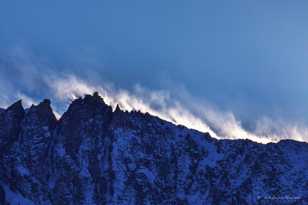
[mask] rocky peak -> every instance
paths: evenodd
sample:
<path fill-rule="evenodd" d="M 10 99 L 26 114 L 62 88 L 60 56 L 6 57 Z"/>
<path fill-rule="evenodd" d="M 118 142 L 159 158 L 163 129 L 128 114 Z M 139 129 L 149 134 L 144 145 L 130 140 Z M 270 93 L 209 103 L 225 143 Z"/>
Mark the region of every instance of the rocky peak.
<path fill-rule="evenodd" d="M 65 119 L 73 117 L 75 118 L 84 119 L 93 117 L 96 115 L 110 115 L 112 112 L 112 108 L 106 104 L 105 103 L 103 99 L 99 96 L 97 92 L 96 92 L 92 95 L 87 95 L 86 94 L 84 98 L 79 98 L 73 101 L 70 105 L 67 112 L 65 112 L 62 118 Z"/>
<path fill-rule="evenodd" d="M 37 120 L 33 120 L 43 125 L 50 127 L 54 127 L 56 124 L 57 120 L 55 116 L 51 107 L 51 103 L 49 99 L 44 99 L 42 102 L 37 105 L 32 105 L 29 109 L 26 114 L 26 120 L 30 121 L 34 118 Z"/>
<path fill-rule="evenodd" d="M 0 150 L 4 152 L 10 149 L 11 145 L 18 139 L 18 136 L 20 132 L 20 125 L 22 120 L 23 120 L 25 113 L 25 111 L 22 105 L 22 101 L 20 100 L 10 106 L 4 111 L 2 116 L 0 119 Z"/>
<path fill-rule="evenodd" d="M 129 113 L 130 112 L 121 110 L 120 106 L 118 105 L 117 104 L 116 108 L 113 113 L 112 122 L 111 124 L 112 128 L 120 127 L 125 129 L 131 126 L 131 123 L 129 117 Z"/>
<path fill-rule="evenodd" d="M 51 132 L 55 128 L 57 124 L 57 120 L 53 113 L 53 111 L 50 105 L 50 100 L 46 99 L 37 105 L 32 105 L 27 111 L 21 123 L 21 129 L 22 131 L 20 137 L 20 141 L 19 141 L 21 145 L 26 146 L 27 151 L 31 151 L 32 148 L 42 145 L 43 149 L 46 147 L 44 143 L 51 137 Z"/>
<path fill-rule="evenodd" d="M 94 92 L 93 95 L 85 95 L 84 99 L 85 103 L 90 103 L 94 104 L 97 103 L 101 103 L 107 106 L 104 101 L 102 97 L 97 93 L 99 92 Z"/>
<path fill-rule="evenodd" d="M 25 112 L 25 111 L 22 105 L 22 100 L 18 100 L 18 101 L 14 103 L 6 109 L 6 112 L 10 115 L 12 115 L 18 118 L 22 118 L 24 116 Z"/>
<path fill-rule="evenodd" d="M 98 135 L 107 129 L 111 121 L 112 117 L 112 109 L 110 106 L 106 105 L 102 98 L 98 94 L 97 92 L 92 95 L 87 95 L 83 98 L 79 98 L 73 101 L 66 112 L 63 115 L 60 120 L 59 127 L 59 132 L 62 139 L 61 139 L 64 143 L 66 151 L 73 156 L 77 153 L 82 142 L 87 136 L 91 136 Z"/>
<path fill-rule="evenodd" d="M 21 123 L 21 132 L 19 138 L 18 145 L 18 149 L 20 149 L 20 154 L 19 159 L 23 161 L 20 164 L 26 169 L 33 171 L 37 176 L 41 176 L 47 174 L 47 171 L 42 171 L 50 160 L 48 160 L 49 148 L 52 141 L 52 133 L 56 127 L 57 123 L 57 120 L 53 113 L 51 106 L 50 100 L 46 99 L 37 105 L 33 105 L 28 109 L 22 122 Z M 36 170 L 39 166 L 41 170 Z"/>
<path fill-rule="evenodd" d="M 116 108 L 114 112 L 117 113 L 122 112 L 122 111 L 119 105 L 117 104 Z"/>

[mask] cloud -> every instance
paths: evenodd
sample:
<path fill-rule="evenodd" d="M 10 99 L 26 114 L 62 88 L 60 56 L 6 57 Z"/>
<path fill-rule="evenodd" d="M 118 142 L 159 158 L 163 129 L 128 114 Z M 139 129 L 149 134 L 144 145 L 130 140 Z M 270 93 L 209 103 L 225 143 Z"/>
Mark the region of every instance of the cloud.
<path fill-rule="evenodd" d="M 254 132 L 258 135 L 268 136 L 272 139 L 276 141 L 280 140 L 283 136 L 284 139 L 291 139 L 299 141 L 304 141 L 308 142 L 308 128 L 302 123 L 295 122 L 289 123 L 291 122 L 286 122 L 283 120 L 277 120 L 275 121 L 267 117 L 263 117 L 263 118 L 258 120 L 256 124 L 256 127 Z"/>
<path fill-rule="evenodd" d="M 51 65 L 47 61 L 39 59 L 38 57 L 27 50 L 23 48 L 19 47 L 15 47 L 6 51 L 1 50 L 0 63 L 0 107 L 7 107 L 13 103 L 13 102 L 21 99 L 24 107 L 27 108 L 34 104 L 38 104 L 39 101 L 43 98 L 47 98 L 50 94 L 48 86 L 48 82 L 56 73 L 52 69 Z M 56 110 L 58 108 L 54 108 L 54 113 L 56 117 L 60 117 L 60 115 Z"/>
<path fill-rule="evenodd" d="M 218 136 L 202 120 L 195 116 L 177 102 L 174 102 L 172 106 L 168 101 L 170 101 L 169 97 L 166 92 L 160 91 L 155 92 L 145 91 L 145 89 L 140 86 L 136 86 L 134 94 L 129 92 L 129 91 L 121 89 L 122 90 L 117 90 L 106 87 L 96 86 L 91 85 L 71 75 L 62 79 L 58 79 L 49 85 L 54 92 L 56 97 L 62 100 L 69 100 L 74 99 L 85 94 L 91 94 L 96 91 L 98 91 L 106 103 L 110 105 L 115 109 L 116 105 L 118 105 L 123 109 L 129 111 L 138 110 L 144 113 L 149 113 L 168 121 L 186 126 L 189 128 L 196 129 L 205 132 L 209 132 L 214 137 Z"/>
<path fill-rule="evenodd" d="M 209 124 L 217 133 L 219 136 L 223 136 L 223 138 L 236 139 L 248 139 L 261 143 L 268 143 L 272 141 L 273 140 L 269 138 L 261 135 L 257 135 L 243 128 L 243 127 L 240 121 L 236 119 L 233 113 L 229 112 L 223 112 L 216 110 L 213 108 L 199 106 L 199 108 L 203 116 L 203 117 Z"/>
<path fill-rule="evenodd" d="M 211 136 L 216 138 L 239 139 L 249 139 L 261 143 L 276 142 L 282 139 L 291 139 L 308 142 L 308 128 L 303 124 L 281 120 L 276 121 L 268 117 L 264 117 L 256 120 L 256 124 L 254 129 L 246 129 L 231 111 L 223 111 L 219 109 L 207 102 L 201 102 L 182 89 L 178 89 L 176 95 L 170 91 L 163 90 L 155 91 L 146 89 L 141 85 L 137 85 L 131 90 L 117 88 L 111 84 L 104 82 L 91 81 L 91 76 L 87 76 L 87 80 L 81 78 L 71 73 L 60 72 L 53 68 L 48 62 L 39 60 L 35 57 L 24 50 L 17 48 L 3 58 L 0 58 L 0 90 L 2 94 L 0 98 L 0 106 L 5 107 L 18 99 L 23 99 L 24 106 L 28 107 L 42 99 L 47 97 L 52 99 L 55 105 L 55 110 L 65 110 L 63 107 L 67 105 L 70 101 L 86 94 L 91 94 L 97 90 L 103 98 L 105 102 L 115 108 L 117 104 L 123 109 L 128 111 L 137 110 L 157 116 L 165 120 L 204 132 L 209 132 Z M 55 111 L 56 116 L 59 118 L 61 114 Z"/>
<path fill-rule="evenodd" d="M 105 87 L 98 85 L 93 85 L 72 75 L 56 79 L 49 85 L 53 91 L 55 97 L 61 100 L 71 100 L 86 94 L 91 94 L 97 90 L 106 102 L 114 108 L 118 105 L 123 109 L 128 111 L 137 110 L 157 116 L 165 120 L 204 132 L 209 132 L 211 136 L 216 138 L 239 139 L 249 139 L 256 142 L 263 143 L 276 142 L 282 139 L 292 139 L 300 141 L 308 141 L 308 129 L 303 126 L 293 125 L 286 123 L 277 123 L 269 118 L 264 118 L 257 121 L 255 130 L 249 131 L 243 127 L 241 122 L 236 118 L 232 112 L 225 112 L 215 109 L 206 103 L 200 103 L 190 95 L 187 103 L 184 103 L 166 91 L 151 91 L 137 85 L 133 91 L 112 88 L 110 85 Z"/>
<path fill-rule="evenodd" d="M 16 96 L 17 99 L 22 99 L 23 106 L 28 107 L 29 107 L 34 104 L 37 104 L 37 101 L 36 101 L 30 97 L 24 94 L 20 93 L 19 92 Z"/>

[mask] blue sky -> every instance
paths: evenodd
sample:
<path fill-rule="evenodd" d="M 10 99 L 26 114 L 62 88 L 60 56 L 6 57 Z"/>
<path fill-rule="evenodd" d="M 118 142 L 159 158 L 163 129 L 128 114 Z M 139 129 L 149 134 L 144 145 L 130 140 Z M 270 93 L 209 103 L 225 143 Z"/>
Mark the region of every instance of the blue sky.
<path fill-rule="evenodd" d="M 308 73 L 308 2 L 303 0 L 294 1 L 252 0 L 217 1 L 195 0 L 190 1 L 158 0 L 154 1 L 142 0 L 124 1 L 116 0 L 112 1 L 96 0 L 85 1 L 79 0 L 29 1 L 2 0 L 0 4 L 0 49 L 2 64 L 0 71 L 2 86 L 21 90 L 31 97 L 38 98 L 46 96 L 39 80 L 25 74 L 31 72 L 29 67 L 23 66 L 18 69 L 10 65 L 13 60 L 6 60 L 14 50 L 22 48 L 24 54 L 31 56 L 32 61 L 40 62 L 39 72 L 46 73 L 44 63 L 48 62 L 48 72 L 72 74 L 80 78 L 98 84 L 110 81 L 119 88 L 130 90 L 137 84 L 151 90 L 166 90 L 177 95 L 179 90 L 184 90 L 196 99 L 208 102 L 223 110 L 232 111 L 244 124 L 252 122 L 263 116 L 292 121 L 308 121 L 308 83 L 307 79 Z M 32 86 L 25 84 L 27 80 Z"/>

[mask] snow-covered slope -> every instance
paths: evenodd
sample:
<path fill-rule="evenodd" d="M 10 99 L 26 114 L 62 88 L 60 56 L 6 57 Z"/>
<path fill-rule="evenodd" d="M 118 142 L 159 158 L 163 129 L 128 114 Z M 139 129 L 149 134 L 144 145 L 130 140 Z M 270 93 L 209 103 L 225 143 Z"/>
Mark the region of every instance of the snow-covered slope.
<path fill-rule="evenodd" d="M 95 204 L 160 204 L 164 205 L 206 204 L 308 204 L 308 144 L 289 140 L 267 144 L 260 144 L 246 140 L 215 140 L 209 135 L 164 121 L 156 117 L 138 112 L 124 112 L 118 108 L 114 111 L 96 94 L 75 100 L 58 121 L 53 114 L 49 99 L 24 111 L 20 100 L 5 110 L 0 110 L 0 204 L 52 204 L 56 205 Z"/>

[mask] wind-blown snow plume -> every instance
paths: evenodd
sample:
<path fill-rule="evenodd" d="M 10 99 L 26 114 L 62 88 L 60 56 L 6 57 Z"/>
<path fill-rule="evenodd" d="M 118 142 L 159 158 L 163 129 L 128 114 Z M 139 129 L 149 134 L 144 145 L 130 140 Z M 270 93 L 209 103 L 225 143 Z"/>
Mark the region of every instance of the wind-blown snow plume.
<path fill-rule="evenodd" d="M 38 61 L 33 57 L 22 50 L 18 49 L 13 51 L 13 55 L 9 55 L 6 63 L 2 63 L 0 58 L 0 107 L 6 107 L 14 101 L 21 98 L 26 108 L 44 98 L 49 97 L 53 98 L 55 110 L 64 110 L 63 105 L 69 103 L 69 101 L 78 97 L 98 91 L 105 101 L 114 108 L 117 104 L 123 109 L 128 111 L 137 110 L 157 116 L 165 120 L 204 132 L 209 132 L 212 136 L 217 138 L 240 139 L 249 139 L 261 143 L 276 142 L 282 139 L 291 139 L 308 142 L 308 129 L 304 124 L 289 123 L 282 121 L 277 122 L 266 117 L 257 121 L 256 125 L 254 130 L 245 129 L 240 120 L 238 120 L 232 112 L 221 111 L 203 102 L 200 102 L 191 96 L 185 101 L 177 97 L 166 91 L 154 91 L 148 90 L 138 85 L 132 90 L 117 89 L 109 84 L 90 82 L 71 74 L 67 75 L 56 71 L 47 63 Z M 5 77 L 13 73 L 16 75 L 16 82 L 12 82 Z M 59 117 L 60 113 L 54 112 Z"/>
<path fill-rule="evenodd" d="M 106 102 L 114 108 L 118 105 L 123 109 L 128 111 L 137 110 L 157 116 L 165 120 L 204 132 L 209 132 L 212 137 L 218 138 L 241 139 L 249 139 L 261 143 L 277 142 L 282 139 L 293 139 L 301 141 L 308 141 L 308 129 L 297 125 L 291 125 L 282 123 L 278 124 L 268 118 L 258 121 L 255 131 L 249 131 L 243 128 L 240 121 L 236 119 L 233 113 L 229 112 L 223 112 L 214 109 L 208 105 L 203 105 L 196 103 L 191 103 L 190 105 L 184 104 L 174 98 L 171 98 L 169 93 L 165 91 L 149 91 L 137 85 L 135 90 L 130 92 L 126 90 L 117 90 L 107 85 L 104 87 L 96 85 L 92 85 L 74 76 L 70 75 L 65 77 L 54 80 L 50 84 L 51 89 L 53 90 L 56 97 L 62 100 L 74 99 L 85 94 L 91 94 L 97 90 Z"/>
<path fill-rule="evenodd" d="M 169 98 L 167 94 L 163 92 L 146 92 L 139 86 L 136 87 L 134 95 L 128 92 L 129 91 L 121 90 L 116 91 L 108 87 L 94 86 L 90 85 L 74 76 L 68 76 L 68 77 L 54 81 L 50 85 L 54 92 L 57 97 L 63 100 L 68 99 L 74 99 L 85 94 L 91 94 L 97 90 L 104 99 L 106 103 L 110 105 L 114 108 L 118 105 L 123 109 L 128 111 L 137 110 L 146 113 L 146 112 L 176 124 L 180 124 L 186 126 L 190 128 L 199 130 L 204 132 L 208 132 L 214 137 L 218 137 L 210 128 L 210 127 L 199 118 L 190 113 L 190 112 L 178 103 L 176 101 L 174 106 L 170 106 L 167 102 Z"/>

